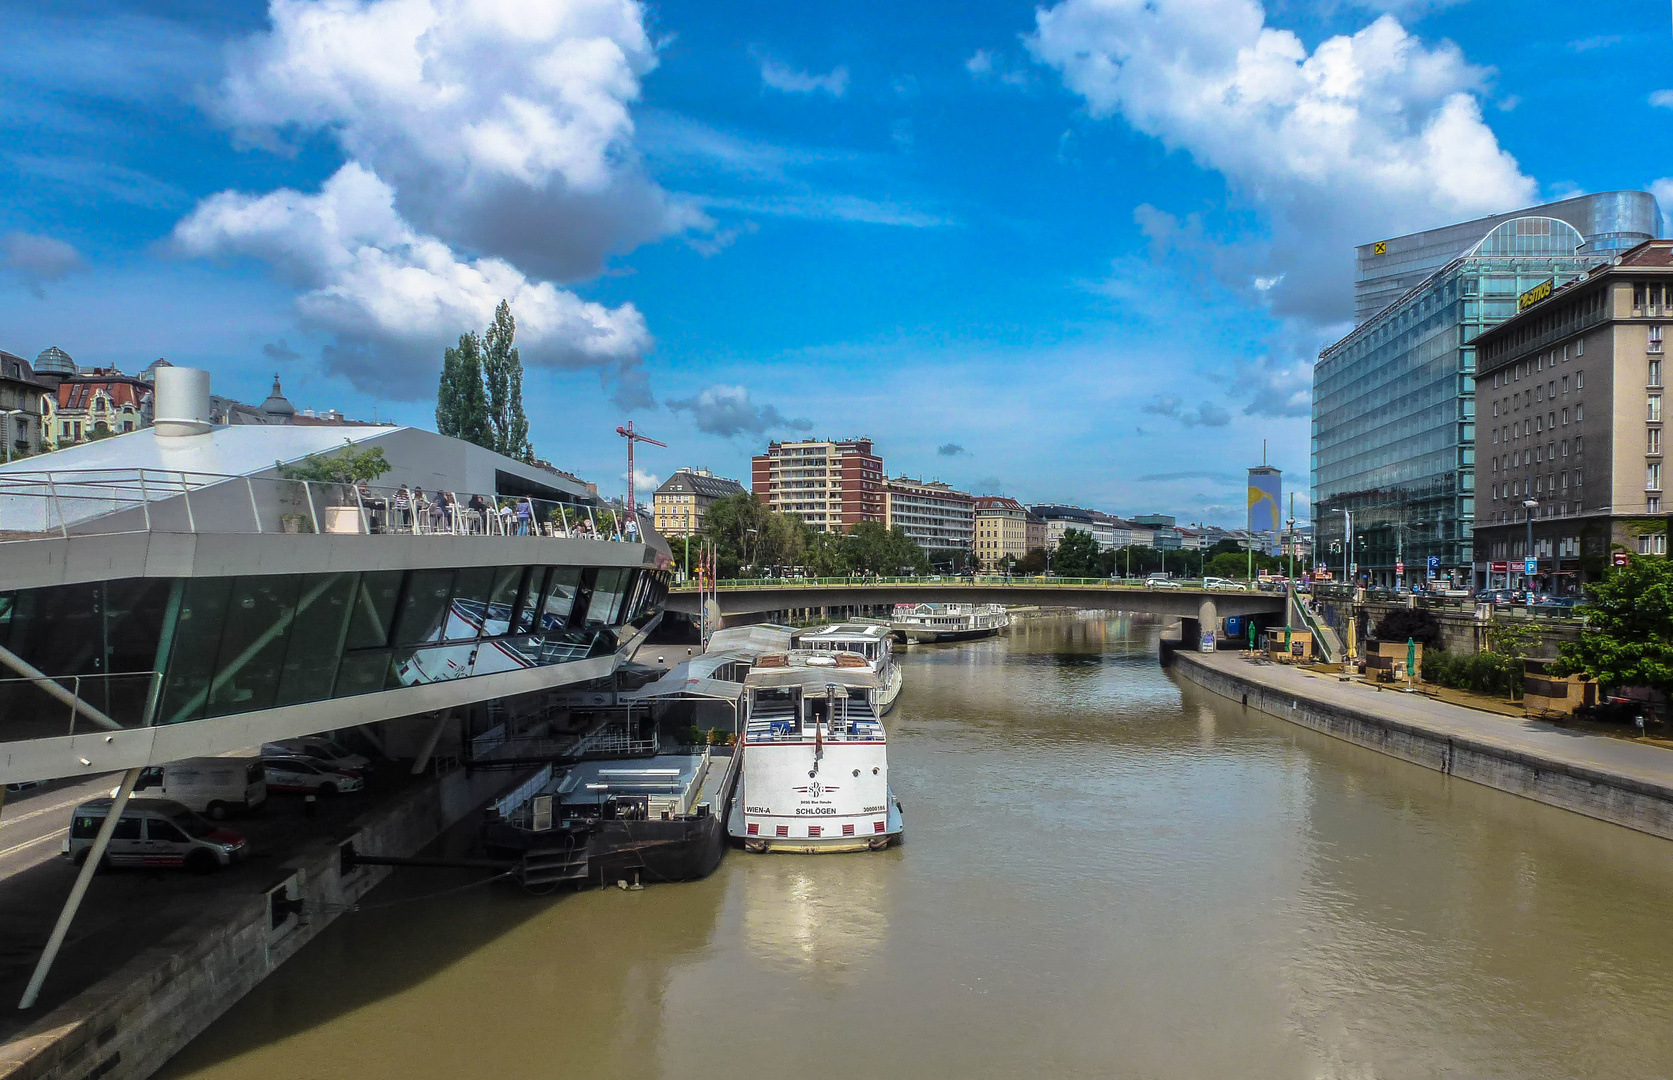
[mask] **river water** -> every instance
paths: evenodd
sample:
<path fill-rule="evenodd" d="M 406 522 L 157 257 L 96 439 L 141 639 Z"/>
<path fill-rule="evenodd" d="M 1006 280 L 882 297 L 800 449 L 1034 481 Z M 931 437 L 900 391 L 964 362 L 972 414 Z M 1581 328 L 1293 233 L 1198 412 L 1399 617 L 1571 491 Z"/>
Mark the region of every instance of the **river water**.
<path fill-rule="evenodd" d="M 1641 1077 L 1673 1072 L 1673 845 L 1404 764 L 1253 712 L 1172 678 L 1155 664 L 1159 623 L 1126 617 L 1026 621 L 998 640 L 910 650 L 903 697 L 891 718 L 891 779 L 906 808 L 907 844 L 879 854 L 815 856 L 731 854 L 706 882 L 535 899 L 509 889 L 473 889 L 345 916 L 189 1047 L 160 1074 L 170 1080 L 455 1080 L 462 1077 L 758 1078 L 1185 1077 Z M 451 871 L 403 871 L 371 899 L 384 904 L 469 881 Z"/>

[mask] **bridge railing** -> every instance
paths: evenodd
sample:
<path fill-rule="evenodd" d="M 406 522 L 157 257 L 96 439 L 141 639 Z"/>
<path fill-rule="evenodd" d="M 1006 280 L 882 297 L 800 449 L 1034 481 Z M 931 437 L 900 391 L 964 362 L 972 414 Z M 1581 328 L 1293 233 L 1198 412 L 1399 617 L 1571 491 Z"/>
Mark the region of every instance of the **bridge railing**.
<path fill-rule="evenodd" d="M 963 575 L 871 576 L 856 575 L 820 577 L 722 579 L 716 583 L 719 590 L 771 588 L 775 589 L 818 588 L 837 586 L 919 585 L 984 587 L 1007 586 L 1034 588 L 1096 588 L 1142 590 L 1151 587 L 1144 578 L 1089 578 L 1035 575 L 978 574 L 973 576 Z M 1201 579 L 1175 578 L 1166 586 L 1203 590 Z M 1239 588 L 1214 587 L 1207 590 L 1234 596 L 1251 590 Z M 695 591 L 695 585 L 689 583 L 681 588 Z"/>

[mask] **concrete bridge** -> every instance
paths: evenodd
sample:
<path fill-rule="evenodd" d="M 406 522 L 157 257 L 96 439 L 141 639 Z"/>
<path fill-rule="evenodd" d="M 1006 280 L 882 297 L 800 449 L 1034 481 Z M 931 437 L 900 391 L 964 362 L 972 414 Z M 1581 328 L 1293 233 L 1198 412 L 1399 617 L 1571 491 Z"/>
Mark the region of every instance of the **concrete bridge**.
<path fill-rule="evenodd" d="M 1282 621 L 1284 594 L 1191 588 L 1154 588 L 1096 580 L 975 580 L 904 578 L 846 582 L 841 579 L 722 582 L 716 598 L 722 617 L 798 609 L 872 606 L 902 603 L 996 603 L 1018 606 L 1126 611 L 1178 617 L 1184 621 L 1182 645 L 1194 648 L 1205 625 L 1220 630 L 1220 619 L 1230 616 L 1252 616 L 1258 625 Z M 666 600 L 667 611 L 697 615 L 699 599 L 696 589 L 675 589 Z"/>

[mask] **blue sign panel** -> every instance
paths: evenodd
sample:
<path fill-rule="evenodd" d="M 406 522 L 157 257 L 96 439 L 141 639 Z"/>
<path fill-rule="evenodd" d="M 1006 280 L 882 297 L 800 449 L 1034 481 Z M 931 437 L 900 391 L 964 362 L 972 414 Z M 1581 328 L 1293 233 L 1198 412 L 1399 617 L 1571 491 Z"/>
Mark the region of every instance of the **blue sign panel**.
<path fill-rule="evenodd" d="M 1524 561 L 1524 574 L 1531 576 L 1537 574 L 1537 558 L 1531 557 L 1527 557 Z"/>
<path fill-rule="evenodd" d="M 1440 557 L 1437 555 L 1430 555 L 1427 559 L 1427 565 L 1430 570 L 1437 570 L 1440 565 Z"/>

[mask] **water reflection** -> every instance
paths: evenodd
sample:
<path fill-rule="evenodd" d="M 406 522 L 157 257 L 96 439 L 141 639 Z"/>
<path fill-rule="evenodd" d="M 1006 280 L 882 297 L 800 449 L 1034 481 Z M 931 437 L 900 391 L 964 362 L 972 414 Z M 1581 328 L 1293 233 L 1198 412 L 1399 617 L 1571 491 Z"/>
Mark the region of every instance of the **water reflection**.
<path fill-rule="evenodd" d="M 862 976 L 872 958 L 887 946 L 892 904 L 891 885 L 899 878 L 904 847 L 863 853 L 851 856 L 778 854 L 739 857 L 749 862 L 743 895 L 742 933 L 750 953 L 759 960 L 790 971 L 817 974 L 820 978 L 850 981 Z"/>

